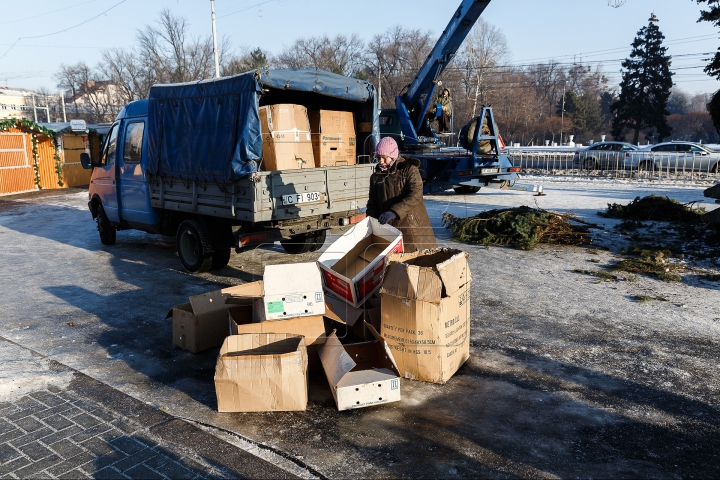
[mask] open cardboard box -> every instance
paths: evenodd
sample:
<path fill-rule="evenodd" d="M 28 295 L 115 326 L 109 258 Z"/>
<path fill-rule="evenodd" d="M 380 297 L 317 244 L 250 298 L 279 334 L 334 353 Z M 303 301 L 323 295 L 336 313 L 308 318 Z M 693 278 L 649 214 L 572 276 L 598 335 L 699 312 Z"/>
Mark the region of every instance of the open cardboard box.
<path fill-rule="evenodd" d="M 401 375 L 408 378 L 444 384 L 469 357 L 470 317 L 470 289 L 471 277 L 467 259 L 468 254 L 456 249 L 442 248 L 390 256 L 381 290 L 381 329 L 383 337 L 392 350 Z"/>
<path fill-rule="evenodd" d="M 226 304 L 226 300 L 232 292 L 243 292 L 252 297 L 259 292 L 262 296 L 262 283 L 256 283 L 232 287 L 190 297 L 190 302 L 173 307 L 168 313 L 166 318 L 172 317 L 172 327 L 173 343 L 176 347 L 196 353 L 221 345 L 228 334 L 227 321 L 228 309 L 232 306 Z"/>
<path fill-rule="evenodd" d="M 230 336 L 224 340 L 218 359 L 214 378 L 219 412 L 297 411 L 306 409 L 308 396 L 307 359 L 305 340 L 302 336 L 282 333 L 250 333 Z"/>
<path fill-rule="evenodd" d="M 334 332 L 328 338 L 324 345 L 319 347 L 319 355 L 339 411 L 360 408 L 398 401 L 401 399 L 400 390 L 400 376 L 391 352 L 384 340 L 370 324 L 365 325 L 374 337 L 374 341 L 342 345 Z"/>
<path fill-rule="evenodd" d="M 344 300 L 353 307 L 359 307 L 366 299 L 380 288 L 387 256 L 393 253 L 399 253 L 403 251 L 402 233 L 390 225 L 382 225 L 375 218 L 367 217 L 347 231 L 331 245 L 318 259 L 318 264 L 322 270 L 324 286 L 325 290 Z"/>
<path fill-rule="evenodd" d="M 371 324 L 377 331 L 381 331 L 381 300 L 378 294 L 374 294 L 364 302 L 362 306 L 356 308 L 348 304 L 344 301 L 330 294 L 326 295 L 326 303 L 338 317 L 342 319 L 347 326 L 349 332 L 364 340 L 374 340 L 374 337 L 366 327 L 365 322 Z"/>

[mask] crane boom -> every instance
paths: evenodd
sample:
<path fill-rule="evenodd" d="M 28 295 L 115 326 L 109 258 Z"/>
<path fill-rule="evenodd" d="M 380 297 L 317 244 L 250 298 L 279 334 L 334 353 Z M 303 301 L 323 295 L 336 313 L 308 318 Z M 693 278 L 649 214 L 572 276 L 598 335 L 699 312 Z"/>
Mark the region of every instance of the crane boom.
<path fill-rule="evenodd" d="M 427 93 L 455 55 L 477 20 L 488 5 L 491 0 L 463 0 L 423 65 L 403 96 L 405 105 L 410 107 L 415 105 L 423 94 Z"/>

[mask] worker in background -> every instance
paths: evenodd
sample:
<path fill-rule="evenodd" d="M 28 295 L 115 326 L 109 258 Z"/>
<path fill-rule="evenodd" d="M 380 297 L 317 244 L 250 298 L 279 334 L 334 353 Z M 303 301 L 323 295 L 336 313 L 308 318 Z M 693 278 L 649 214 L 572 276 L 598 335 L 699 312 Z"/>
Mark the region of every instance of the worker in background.
<path fill-rule="evenodd" d="M 452 101 L 450 96 L 450 92 L 446 87 L 436 100 L 436 104 L 439 104 L 441 108 L 441 112 L 438 116 L 439 126 L 439 133 L 447 133 L 451 131 L 450 123 L 450 119 L 452 115 Z"/>
<path fill-rule="evenodd" d="M 418 167 L 420 162 L 415 159 L 406 159 L 400 156 L 397 143 L 390 136 L 381 139 L 376 148 L 375 155 L 378 163 L 375 173 L 371 176 L 367 215 L 376 218 L 382 224 L 389 224 L 399 229 L 403 236 L 404 252 L 410 252 L 438 247 L 423 199 L 423 183 Z"/>

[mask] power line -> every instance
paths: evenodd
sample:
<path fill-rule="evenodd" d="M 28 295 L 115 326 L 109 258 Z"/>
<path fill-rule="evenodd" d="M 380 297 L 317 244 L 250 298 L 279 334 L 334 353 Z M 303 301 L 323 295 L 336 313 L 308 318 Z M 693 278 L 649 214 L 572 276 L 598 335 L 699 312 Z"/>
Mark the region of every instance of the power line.
<path fill-rule="evenodd" d="M 84 21 L 77 24 L 52 33 L 34 36 L 21 37 L 16 40 L 3 54 L 0 58 L 1 61 L 15 46 L 19 42 L 24 39 L 29 39 L 42 38 L 55 35 L 61 33 L 67 32 L 67 31 L 78 27 L 88 23 L 100 17 L 121 4 L 126 2 L 128 0 L 122 0 L 109 8 L 98 14 Z"/>
<path fill-rule="evenodd" d="M 234 15 L 251 9 L 271 2 L 276 0 L 268 0 L 261 2 L 239 10 L 222 15 L 217 17 L 219 19 L 224 18 L 228 16 Z"/>
<path fill-rule="evenodd" d="M 15 23 L 23 22 L 24 21 L 33 19 L 51 14 L 70 9 L 98 1 L 99 0 L 90 0 L 83 3 L 77 4 L 70 6 L 51 11 L 46 12 L 36 15 L 20 19 L 0 22 L 0 25 Z"/>

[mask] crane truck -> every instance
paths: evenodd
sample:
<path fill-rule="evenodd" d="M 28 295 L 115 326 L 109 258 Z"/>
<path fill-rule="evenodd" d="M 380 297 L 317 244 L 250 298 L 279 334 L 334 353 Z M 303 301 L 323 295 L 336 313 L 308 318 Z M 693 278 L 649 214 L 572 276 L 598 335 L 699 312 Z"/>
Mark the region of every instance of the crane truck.
<path fill-rule="evenodd" d="M 460 133 L 460 147 L 447 147 L 436 131 L 432 122 L 428 122 L 428 113 L 433 111 L 436 92 L 441 83 L 439 79 L 482 13 L 491 0 L 463 0 L 411 84 L 395 100 L 396 109 L 381 109 L 380 114 L 380 136 L 391 136 L 397 140 L 403 157 L 419 159 L 425 194 L 453 188 L 459 194 L 475 193 L 491 183 L 515 180 L 520 169 L 513 166 L 509 158 L 502 151 L 503 147 L 491 107 L 483 107 L 479 116 L 466 125 Z"/>

